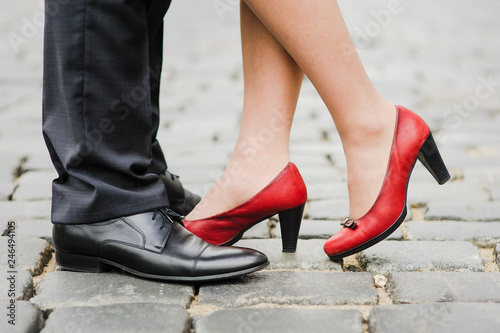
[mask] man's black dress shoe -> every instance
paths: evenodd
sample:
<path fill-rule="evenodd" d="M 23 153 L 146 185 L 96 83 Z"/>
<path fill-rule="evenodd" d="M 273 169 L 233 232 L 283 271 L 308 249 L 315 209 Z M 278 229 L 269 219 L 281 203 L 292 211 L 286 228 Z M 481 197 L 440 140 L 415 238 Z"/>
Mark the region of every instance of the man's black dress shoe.
<path fill-rule="evenodd" d="M 181 225 L 179 215 L 168 209 L 159 209 L 154 211 L 92 224 L 53 224 L 53 239 L 56 250 L 55 254 L 57 264 L 68 270 L 91 272 L 100 272 L 115 267 L 141 277 L 174 281 L 197 282 L 219 280 L 243 275 L 262 269 L 269 264 L 267 257 L 258 251 L 244 248 L 215 246 L 192 234 Z"/>
<path fill-rule="evenodd" d="M 200 201 L 201 197 L 185 189 L 179 180 L 178 176 L 165 171 L 165 173 L 160 175 L 160 177 L 165 185 L 170 205 L 170 209 L 181 215 L 185 216 L 189 214 L 193 209 Z"/>

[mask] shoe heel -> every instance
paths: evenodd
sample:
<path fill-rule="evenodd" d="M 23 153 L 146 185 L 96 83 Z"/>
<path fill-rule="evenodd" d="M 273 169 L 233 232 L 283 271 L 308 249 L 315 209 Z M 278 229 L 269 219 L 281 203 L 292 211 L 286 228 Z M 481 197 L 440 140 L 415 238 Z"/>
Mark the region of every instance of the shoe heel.
<path fill-rule="evenodd" d="M 430 133 L 426 140 L 422 146 L 418 155 L 418 159 L 426 168 L 432 175 L 440 185 L 444 184 L 450 179 L 450 175 L 443 161 L 436 144 L 431 133 Z"/>
<path fill-rule="evenodd" d="M 296 207 L 283 211 L 279 212 L 279 218 L 281 230 L 283 250 L 281 251 L 285 252 L 292 253 L 296 251 L 298 237 L 304 209 L 305 203 Z"/>
<path fill-rule="evenodd" d="M 75 254 L 55 250 L 55 256 L 57 264 L 63 268 L 68 270 L 82 272 L 99 273 L 110 270 L 112 267 L 102 262 L 97 258 Z"/>

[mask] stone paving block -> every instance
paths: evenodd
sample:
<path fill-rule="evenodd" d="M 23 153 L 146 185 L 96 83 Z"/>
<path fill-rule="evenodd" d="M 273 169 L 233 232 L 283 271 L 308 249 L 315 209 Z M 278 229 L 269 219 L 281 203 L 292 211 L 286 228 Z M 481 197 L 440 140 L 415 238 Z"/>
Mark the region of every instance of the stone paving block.
<path fill-rule="evenodd" d="M 26 220 L 16 221 L 16 231 L 18 235 L 44 239 L 53 246 L 52 235 L 52 224 L 50 220 L 46 219 L 32 219 Z"/>
<path fill-rule="evenodd" d="M 408 304 L 398 305 L 376 306 L 370 314 L 368 322 L 370 333 L 392 333 L 411 332 L 418 333 L 422 332 L 429 333 L 468 333 L 472 332 L 491 333 L 496 333 L 500 331 L 500 304 L 495 304 L 447 303 L 427 303 L 423 304 Z"/>
<path fill-rule="evenodd" d="M 386 288 L 387 291 L 395 303 L 449 302 L 491 302 L 500 303 L 500 274 L 492 272 L 395 272 L 390 275 L 388 281 Z"/>
<path fill-rule="evenodd" d="M 174 158 L 170 158 L 168 163 L 170 171 L 179 176 L 182 183 L 189 181 L 193 181 L 196 179 L 211 180 L 213 184 L 218 178 L 219 174 L 217 173 L 224 171 L 224 168 L 230 158 L 224 154 L 212 154 L 210 155 L 206 154 L 205 159 L 194 151 L 192 153 L 176 154 Z M 188 134 L 193 132 L 182 130 Z M 192 146 L 198 149 L 197 144 Z M 200 161 L 204 161 L 202 165 L 200 165 Z M 175 135 L 169 135 L 169 137 L 177 136 Z M 177 134 L 180 131 L 176 131 Z"/>
<path fill-rule="evenodd" d="M 178 305 L 187 308 L 195 294 L 192 286 L 160 282 L 138 278 L 127 274 L 111 273 L 81 273 L 65 271 L 56 271 L 49 274 L 46 279 L 39 283 L 36 288 L 36 295 L 31 301 L 36 304 L 44 311 L 62 307 L 79 306 L 98 306 L 122 303 L 156 303 Z"/>
<path fill-rule="evenodd" d="M 297 163 L 298 168 L 306 181 L 322 181 L 329 180 L 336 181 L 340 180 L 345 181 L 345 174 L 342 168 L 345 167 L 345 157 L 340 139 L 336 140 L 327 139 L 329 140 L 313 141 L 297 141 L 290 145 L 290 155 L 291 159 L 295 164 L 297 156 L 306 155 L 311 155 L 320 156 L 326 158 L 329 163 L 327 164 L 305 164 Z M 328 138 L 337 137 L 338 139 L 338 134 L 332 128 L 323 131 L 322 136 L 323 138 L 325 134 Z M 316 173 L 315 177 L 309 179 L 310 173 Z M 300 122 L 297 117 L 294 122 Z M 337 174 L 332 177 L 332 173 Z M 314 121 L 317 123 L 321 121 Z M 310 81 L 304 81 L 305 83 Z"/>
<path fill-rule="evenodd" d="M 357 310 L 323 309 L 303 309 L 281 308 L 260 308 L 256 309 L 246 309 L 224 310 L 218 311 L 195 322 L 195 333 L 223 333 L 246 332 L 260 333 L 277 332 L 297 333 L 326 332 L 359 333 L 363 332 L 362 317 L 361 313 Z"/>
<path fill-rule="evenodd" d="M 342 271 L 342 265 L 338 262 L 331 261 L 323 251 L 324 240 L 303 240 L 299 239 L 296 253 L 282 253 L 282 243 L 281 239 L 270 239 L 262 240 L 254 239 L 252 240 L 242 240 L 235 244 L 237 246 L 247 247 L 258 250 L 266 254 L 269 258 L 270 264 L 266 269 L 274 270 L 275 269 L 289 269 L 312 270 L 319 270 Z"/>
<path fill-rule="evenodd" d="M 346 160 L 344 152 L 342 145 L 340 141 L 336 141 L 335 149 L 334 149 L 328 154 L 326 154 L 331 164 L 332 164 L 337 168 L 338 168 L 345 182 L 346 180 L 347 182 Z M 338 138 L 337 134 L 334 135 Z"/>
<path fill-rule="evenodd" d="M 42 151 L 41 153 L 35 154 L 30 155 L 25 163 L 23 163 L 23 169 L 28 170 L 50 170 L 54 168 L 51 160 L 48 151 Z"/>
<path fill-rule="evenodd" d="M 327 239 L 336 233 L 342 228 L 340 225 L 340 220 L 314 220 L 304 219 L 301 223 L 300 231 L 299 236 L 300 239 Z M 275 237 L 281 238 L 281 226 L 279 222 L 273 232 Z"/>
<path fill-rule="evenodd" d="M 55 170 L 42 170 L 38 171 L 29 171 L 22 174 L 17 181 L 18 185 L 15 192 L 14 191 L 13 200 L 35 200 L 50 199 L 52 196 L 52 181 L 58 176 Z"/>
<path fill-rule="evenodd" d="M 171 145 L 181 144 L 183 145 L 196 146 L 198 142 L 209 141 L 213 140 L 213 134 L 208 129 L 195 131 L 191 129 L 189 131 L 186 123 L 177 123 L 171 125 L 168 130 L 169 131 L 164 131 L 158 139 L 159 139 L 165 142 L 170 142 Z M 217 158 L 217 154 L 209 155 L 208 156 L 207 151 L 203 152 L 204 159 L 200 159 L 196 162 L 205 161 L 209 162 L 211 158 Z M 196 157 L 199 158 L 202 156 L 202 152 L 199 152 Z M 227 159 L 225 161 L 227 164 Z M 177 167 L 174 169 L 178 169 Z M 170 161 L 169 166 L 170 168 Z"/>
<path fill-rule="evenodd" d="M 492 246 L 499 242 L 500 242 L 500 222 L 452 222 L 448 221 L 430 222 L 415 222 L 406 222 L 405 225 L 407 229 L 407 239 L 412 240 L 419 241 L 423 240 L 438 241 L 459 240 L 464 241 L 470 241 L 479 246 Z"/>
<path fill-rule="evenodd" d="M 403 240 L 404 237 L 401 227 L 396 230 L 390 235 L 385 239 L 387 240 Z M 405 221 L 403 225 L 407 224 L 406 223 Z"/>
<path fill-rule="evenodd" d="M 348 197 L 347 185 L 344 183 L 337 183 L 333 182 L 323 181 L 324 182 L 311 183 L 307 184 L 308 200 L 312 200 L 335 199 L 339 200 L 343 199 L 347 199 Z"/>
<path fill-rule="evenodd" d="M 498 129 L 492 129 L 487 130 L 483 129 L 470 130 L 466 131 L 456 131 L 447 133 L 447 142 L 453 144 L 457 144 L 457 143 L 461 146 L 479 146 L 485 144 L 499 143 L 500 138 L 497 134 Z"/>
<path fill-rule="evenodd" d="M 426 241 L 383 241 L 359 253 L 357 258 L 363 268 L 367 271 L 380 274 L 387 274 L 392 272 L 407 271 L 484 271 L 484 265 L 477 248 L 469 242 L 455 241 L 440 242 Z"/>
<path fill-rule="evenodd" d="M 473 184 L 461 182 L 451 182 L 447 183 L 443 186 L 438 185 L 435 181 L 430 181 L 426 182 L 420 181 L 422 182 L 410 182 L 408 189 L 408 204 L 419 203 L 425 203 L 433 201 L 442 201 L 444 197 L 448 202 L 462 201 L 467 198 L 475 201 L 479 201 L 487 202 L 490 198 L 487 192 L 478 184 Z"/>
<path fill-rule="evenodd" d="M 493 201 L 500 202 L 500 183 L 497 184 L 488 186 L 489 190 L 489 192 Z"/>
<path fill-rule="evenodd" d="M 8 200 L 10 195 L 13 193 L 15 186 L 14 179 L 15 175 L 15 171 L 17 167 L 20 163 L 20 157 L 16 155 L 8 154 L 1 152 L 2 158 L 2 164 L 0 164 L 0 200 Z"/>
<path fill-rule="evenodd" d="M 42 333 L 89 332 L 98 333 L 145 332 L 143 333 L 156 332 L 187 333 L 191 332 L 191 320 L 186 310 L 177 305 L 169 305 L 154 303 L 130 303 L 126 304 L 117 304 L 101 306 L 96 306 L 59 308 L 52 312 L 46 322 Z"/>
<path fill-rule="evenodd" d="M 8 231 L 8 222 L 10 222 L 6 219 L 0 219 L 0 235 L 6 234 Z"/>
<path fill-rule="evenodd" d="M 471 221 L 500 221 L 500 201 L 479 202 L 471 201 L 457 201 L 453 202 L 443 201 L 428 202 L 425 220 L 448 220 Z"/>
<path fill-rule="evenodd" d="M 320 128 L 323 126 L 313 123 L 302 123 L 298 121 L 296 123 L 297 125 L 292 126 L 290 137 L 290 141 L 292 144 L 296 142 L 316 142 L 321 140 L 326 130 L 325 128 Z M 303 157 L 306 155 L 302 155 L 297 157 L 294 157 L 293 161 L 298 162 L 303 164 L 307 164 L 307 163 L 315 165 L 321 163 L 316 162 L 315 159 L 306 159 L 304 163 Z"/>
<path fill-rule="evenodd" d="M 266 239 L 270 238 L 270 235 L 269 220 L 265 220 L 252 227 L 245 232 L 242 238 L 243 239 Z"/>
<path fill-rule="evenodd" d="M 500 244 L 497 244 L 494 250 L 495 261 L 498 266 L 500 267 Z"/>
<path fill-rule="evenodd" d="M 302 155 L 295 156 L 293 160 L 293 163 L 297 166 L 299 170 L 304 166 L 311 166 L 309 165 L 326 167 L 331 166 L 331 162 L 328 159 L 326 155 L 314 154 L 315 155 L 307 154 L 300 154 Z M 294 134 L 291 134 L 291 142 L 292 140 L 292 135 Z M 293 133 L 293 128 L 292 131 Z M 315 141 L 314 139 L 313 142 Z"/>
<path fill-rule="evenodd" d="M 495 144 L 492 144 L 488 145 L 483 145 L 474 147 L 473 152 L 473 154 L 468 154 L 470 155 L 468 156 L 473 155 L 473 157 L 499 157 L 500 155 L 500 146 L 499 146 Z M 483 129 L 488 127 L 488 125 L 492 126 L 491 129 L 493 130 L 498 129 L 498 124 L 490 123 L 491 124 L 486 124 L 482 121 L 479 125 L 480 129 L 482 127 Z"/>
<path fill-rule="evenodd" d="M 187 188 L 190 189 L 192 183 L 200 183 L 209 184 L 210 187 L 207 186 L 206 191 L 217 181 L 222 174 L 223 167 L 215 168 L 211 167 L 203 169 L 204 168 L 194 169 L 190 169 L 181 167 L 183 168 L 179 168 L 173 169 L 172 167 L 172 172 L 177 172 L 174 170 L 179 170 L 179 173 L 182 173 L 180 179 L 183 185 L 186 185 Z"/>
<path fill-rule="evenodd" d="M 44 266 L 50 259 L 52 255 L 51 248 L 48 242 L 42 239 L 30 237 L 16 236 L 16 249 L 17 261 L 16 266 L 26 270 L 34 276 L 41 274 Z M 2 260 L 0 266 L 7 265 L 7 247 L 9 238 L 4 236 L 5 237 L 0 237 L 0 257 Z"/>
<path fill-rule="evenodd" d="M 207 150 L 204 152 L 195 152 L 196 155 L 207 157 L 206 151 L 212 152 L 220 157 L 219 162 L 223 169 L 225 164 L 227 164 L 237 138 L 238 132 L 234 130 L 234 124 L 238 122 L 226 119 L 227 123 L 221 123 L 220 120 L 215 120 L 207 126 L 213 126 L 209 129 L 196 127 L 192 128 L 188 119 L 184 118 L 181 125 L 180 121 L 176 123 L 176 126 L 183 126 L 185 131 L 190 131 L 197 130 L 208 131 L 207 135 L 211 140 L 204 143 L 207 144 Z M 224 116 L 228 118 L 234 118 L 236 115 L 226 112 Z M 198 124 L 203 127 L 208 125 L 202 125 L 201 123 L 204 119 Z"/>
<path fill-rule="evenodd" d="M 500 169 L 496 167 L 490 166 L 480 166 L 478 167 L 467 167 L 463 168 L 463 174 L 464 182 L 468 182 L 478 184 L 478 183 L 483 184 L 500 183 Z"/>
<path fill-rule="evenodd" d="M 308 202 L 308 208 L 306 218 L 315 220 L 320 219 L 325 220 L 341 220 L 349 215 L 349 204 L 347 200 L 335 200 L 316 200 Z"/>
<path fill-rule="evenodd" d="M 20 201 L 0 201 L 0 219 L 5 220 L 11 220 L 34 219 L 50 219 L 51 213 L 51 200 L 41 200 L 37 201 L 30 201 L 26 202 Z"/>
<path fill-rule="evenodd" d="M 494 166 L 500 164 L 500 158 L 492 156 L 482 157 L 473 157 L 467 156 L 468 157 L 457 156 L 452 155 L 447 157 L 443 155 L 443 158 L 447 166 L 451 168 L 471 168 L 487 166 Z"/>
<path fill-rule="evenodd" d="M 6 292 L 11 290 L 11 282 L 15 282 L 15 286 L 13 289 L 15 296 L 14 298 L 18 300 L 26 300 L 30 299 L 33 295 L 33 279 L 30 273 L 22 269 L 18 269 L 12 270 L 7 267 L 0 267 L 0 289 L 2 292 L 0 295 L 0 301 L 10 300 L 9 292 Z M 14 275 L 14 279 L 11 281 L 12 275 Z M 7 273 L 13 271 L 16 273 Z"/>
<path fill-rule="evenodd" d="M 4 133 L 5 137 L 10 138 L 7 140 L 0 141 L 0 150 L 8 152 L 14 154 L 22 152 L 23 155 L 25 156 L 42 151 L 46 151 L 46 147 L 41 133 L 41 124 L 39 120 L 39 124 L 35 126 L 25 126 L 21 132 L 19 127 L 15 128 L 9 133 Z M 15 111 L 19 114 L 19 109 Z M 36 108 L 40 110 L 40 107 Z"/>
<path fill-rule="evenodd" d="M 44 321 L 42 313 L 36 306 L 27 301 L 15 301 L 15 325 L 9 324 L 9 320 L 13 319 L 7 314 L 10 314 L 10 309 L 6 309 L 12 304 L 7 301 L 0 301 L 0 306 L 2 310 L 2 318 L 0 321 L 0 332 L 17 333 L 35 333 L 40 332 L 44 324 Z"/>
<path fill-rule="evenodd" d="M 408 196 L 411 191 L 416 192 L 411 195 L 416 195 L 417 188 L 411 189 L 416 185 L 422 183 L 428 184 L 433 190 L 437 187 L 444 187 L 439 185 L 438 185 L 434 178 L 424 166 L 418 161 L 415 165 L 411 174 L 411 179 L 409 183 Z M 455 178 L 454 169 L 448 168 L 450 174 L 452 179 Z M 426 198 L 429 198 L 424 196 L 424 202 L 427 202 Z M 445 183 L 448 185 L 451 183 Z"/>
<path fill-rule="evenodd" d="M 213 184 L 213 182 L 195 182 L 191 183 L 187 182 L 183 182 L 183 186 L 193 193 L 201 197 L 203 197 Z"/>
<path fill-rule="evenodd" d="M 299 169 L 301 175 L 305 182 L 307 187 L 312 184 L 325 182 L 342 183 L 344 180 L 342 175 L 338 169 L 333 166 L 323 166 L 309 165 L 305 165 Z M 325 150 L 325 154 L 332 149 L 330 145 L 328 145 Z M 344 182 L 345 191 L 347 188 L 346 182 Z M 309 152 L 313 147 L 308 147 Z M 293 147 L 291 153 L 293 156 Z"/>
<path fill-rule="evenodd" d="M 213 305 L 224 309 L 250 306 L 263 303 L 267 303 L 283 305 L 309 305 L 376 304 L 378 300 L 378 296 L 374 286 L 372 276 L 367 272 L 347 273 L 309 272 L 290 271 L 262 271 L 241 278 L 220 283 L 201 285 L 199 293 L 199 305 Z"/>

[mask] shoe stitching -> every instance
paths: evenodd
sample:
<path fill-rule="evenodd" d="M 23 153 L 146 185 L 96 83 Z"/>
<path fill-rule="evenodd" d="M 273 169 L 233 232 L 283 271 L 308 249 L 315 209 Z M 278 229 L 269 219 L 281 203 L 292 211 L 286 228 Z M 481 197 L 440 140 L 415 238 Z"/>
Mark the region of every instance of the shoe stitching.
<path fill-rule="evenodd" d="M 141 246 L 145 247 L 146 243 L 146 235 L 131 221 L 127 219 L 129 218 L 126 217 L 124 217 L 119 220 L 122 220 L 124 222 L 139 233 L 142 236 L 143 240 L 143 245 Z"/>

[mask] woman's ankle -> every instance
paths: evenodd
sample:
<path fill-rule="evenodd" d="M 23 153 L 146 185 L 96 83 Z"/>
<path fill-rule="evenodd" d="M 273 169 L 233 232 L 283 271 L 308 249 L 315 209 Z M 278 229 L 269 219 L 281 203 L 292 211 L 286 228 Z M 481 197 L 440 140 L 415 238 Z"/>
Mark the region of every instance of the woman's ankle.
<path fill-rule="evenodd" d="M 360 134 L 341 139 L 342 140 L 347 161 L 347 167 L 348 183 L 350 203 L 350 216 L 355 219 L 364 215 L 371 207 L 375 201 L 381 189 L 385 175 L 393 140 L 396 121 L 396 107 L 391 105 L 383 111 L 381 116 L 370 125 L 363 121 L 358 130 Z"/>
<path fill-rule="evenodd" d="M 346 129 L 339 129 L 339 134 L 345 150 L 364 148 L 372 146 L 377 146 L 381 143 L 386 142 L 387 138 L 393 136 L 395 127 L 396 115 L 396 110 L 395 106 L 391 104 L 387 104 L 374 110 L 374 112 L 368 112 L 364 115 L 359 117 L 359 120 L 352 122 L 352 126 Z"/>

